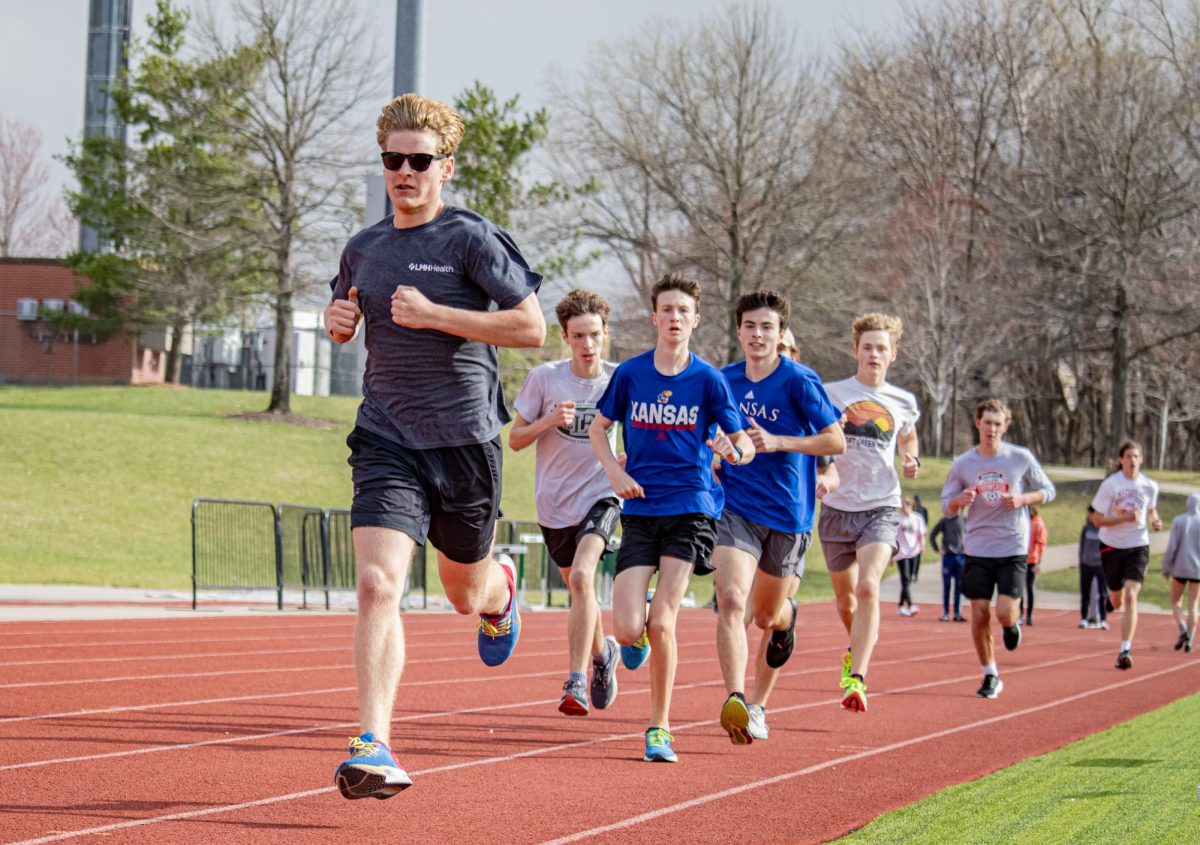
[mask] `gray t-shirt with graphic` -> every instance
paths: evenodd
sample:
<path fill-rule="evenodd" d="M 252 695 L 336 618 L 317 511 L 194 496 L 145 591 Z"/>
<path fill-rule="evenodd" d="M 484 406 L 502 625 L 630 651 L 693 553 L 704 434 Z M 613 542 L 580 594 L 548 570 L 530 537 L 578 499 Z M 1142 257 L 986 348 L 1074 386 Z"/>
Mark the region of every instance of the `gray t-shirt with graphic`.
<path fill-rule="evenodd" d="M 540 365 L 530 372 L 514 403 L 517 413 L 530 423 L 553 411 L 560 402 L 572 401 L 576 404 L 574 422 L 570 429 L 556 428 L 543 432 L 536 442 L 535 499 L 539 524 L 549 528 L 568 528 L 580 524 L 594 504 L 601 499 L 616 496 L 590 443 L 588 429 L 597 412 L 596 405 L 606 388 L 617 365 L 604 361 L 601 377 L 593 379 L 582 378 L 572 373 L 570 359 Z M 608 430 L 610 445 L 615 450 L 616 425 Z"/>
<path fill-rule="evenodd" d="M 433 303 L 471 311 L 512 310 L 538 289 L 543 277 L 532 271 L 507 233 L 476 213 L 448 206 L 434 221 L 414 228 L 396 229 L 390 216 L 353 236 L 343 250 L 339 273 L 331 282 L 332 299 L 345 299 L 351 286 L 356 287 L 365 325 L 367 361 L 356 425 L 415 450 L 482 443 L 495 438 L 509 418 L 501 391 L 497 350 L 494 346 L 434 330 L 405 328 L 391 321 L 391 297 L 398 285 L 414 286 Z"/>
<path fill-rule="evenodd" d="M 976 447 L 959 456 L 952 465 L 942 491 L 942 507 L 944 512 L 949 512 L 949 501 L 968 488 L 975 487 L 977 495 L 966 515 L 964 545 L 965 553 L 970 556 L 995 558 L 1027 555 L 1029 546 L 1029 515 L 1027 506 L 1010 511 L 1004 508 L 1001 500 L 1005 493 L 1044 492 L 1047 503 L 1054 498 L 1055 488 L 1031 451 L 1022 447 L 1002 442 L 997 455 L 984 458 Z"/>

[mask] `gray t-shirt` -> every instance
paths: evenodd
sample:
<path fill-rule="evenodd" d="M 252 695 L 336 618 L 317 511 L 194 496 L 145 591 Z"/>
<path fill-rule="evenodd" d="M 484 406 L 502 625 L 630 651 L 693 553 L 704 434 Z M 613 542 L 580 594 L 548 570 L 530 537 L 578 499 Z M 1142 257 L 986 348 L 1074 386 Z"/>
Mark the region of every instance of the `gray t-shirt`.
<path fill-rule="evenodd" d="M 597 412 L 596 407 L 616 368 L 616 364 L 604 362 L 601 376 L 594 379 L 581 378 L 572 373 L 570 359 L 540 365 L 530 372 L 514 403 L 517 413 L 527 421 L 532 422 L 553 411 L 561 401 L 574 401 L 577 407 L 571 429 L 556 428 L 543 432 L 536 442 L 535 499 L 539 524 L 549 528 L 566 528 L 579 525 L 596 502 L 607 497 L 617 498 L 590 443 L 588 429 Z M 616 426 L 610 426 L 608 433 L 610 445 L 615 450 Z"/>
<path fill-rule="evenodd" d="M 345 299 L 351 286 L 356 287 L 365 325 L 367 360 L 357 425 L 409 448 L 422 449 L 483 443 L 496 437 L 508 419 L 499 379 L 498 353 L 494 346 L 434 330 L 404 328 L 391 320 L 391 297 L 398 285 L 414 286 L 433 303 L 472 311 L 511 310 L 538 290 L 543 277 L 532 271 L 507 233 L 476 213 L 449 206 L 434 220 L 416 228 L 396 229 L 390 216 L 353 236 L 343 250 L 339 273 L 331 282 L 332 299 Z"/>
<path fill-rule="evenodd" d="M 1029 546 L 1029 516 L 1027 507 L 1006 511 L 1001 502 L 1003 494 L 1043 491 L 1047 503 L 1053 499 L 1056 489 L 1044 472 L 1035 456 L 1028 449 L 1003 442 L 997 455 L 984 458 L 976 447 L 959 456 L 952 465 L 942 491 L 942 509 L 948 513 L 950 500 L 967 488 L 975 487 L 977 495 L 965 518 L 964 550 L 967 555 L 978 557 L 999 557 L 1026 556 Z"/>

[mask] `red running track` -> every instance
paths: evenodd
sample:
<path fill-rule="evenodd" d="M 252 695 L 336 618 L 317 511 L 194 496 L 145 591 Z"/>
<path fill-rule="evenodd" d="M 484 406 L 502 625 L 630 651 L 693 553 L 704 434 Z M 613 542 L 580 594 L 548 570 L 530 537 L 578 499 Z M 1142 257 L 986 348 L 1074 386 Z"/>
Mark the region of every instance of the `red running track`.
<path fill-rule="evenodd" d="M 389 801 L 344 801 L 330 783 L 356 722 L 350 615 L 0 624 L 0 841 L 33 843 L 86 840 L 175 843 L 385 841 L 546 843 L 595 839 L 601 842 L 821 842 L 843 835 L 895 807 L 1052 749 L 1200 689 L 1200 659 L 1171 650 L 1176 634 L 1170 616 L 1142 615 L 1132 672 L 1114 670 L 1118 633 L 1074 629 L 1074 613 L 1044 610 L 1016 653 L 999 652 L 1005 691 L 995 702 L 974 696 L 981 677 L 966 625 L 937 623 L 929 613 L 908 620 L 885 615 L 870 675 L 870 711 L 861 715 L 841 711 L 837 681 L 846 638 L 829 603 L 802 606 L 797 646 L 768 707 L 769 741 L 734 747 L 716 723 L 724 694 L 715 653 L 715 615 L 704 609 L 680 614 L 680 668 L 672 711 L 679 765 L 641 763 L 648 704 L 648 669 L 619 672 L 620 696 L 611 708 L 580 719 L 556 712 L 565 669 L 565 613 L 527 613 L 518 653 L 504 666 L 488 670 L 477 659 L 471 622 L 451 614 L 408 614 L 408 660 L 392 741 L 415 786 Z"/>

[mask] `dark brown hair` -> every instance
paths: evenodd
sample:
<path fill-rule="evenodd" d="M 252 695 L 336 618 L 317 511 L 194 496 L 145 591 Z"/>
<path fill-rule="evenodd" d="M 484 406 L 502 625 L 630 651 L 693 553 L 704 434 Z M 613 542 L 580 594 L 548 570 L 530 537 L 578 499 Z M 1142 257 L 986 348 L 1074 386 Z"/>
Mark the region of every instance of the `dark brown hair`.
<path fill-rule="evenodd" d="M 657 310 L 657 300 L 660 293 L 672 290 L 677 290 L 693 298 L 698 306 L 701 295 L 701 291 L 699 283 L 696 279 L 686 274 L 678 272 L 671 272 L 665 274 L 656 282 L 651 291 L 652 310 Z"/>
<path fill-rule="evenodd" d="M 779 316 L 781 330 L 787 329 L 790 313 L 790 305 L 787 299 L 777 292 L 769 290 L 760 290 L 740 296 L 736 305 L 736 321 L 739 328 L 744 313 L 765 308 L 776 312 Z"/>
<path fill-rule="evenodd" d="M 589 314 L 596 314 L 601 317 L 602 325 L 607 326 L 607 322 L 610 312 L 610 307 L 606 300 L 598 294 L 584 289 L 577 289 L 569 291 L 558 304 L 555 310 L 558 321 L 562 330 L 566 334 L 568 321 L 572 318 Z"/>

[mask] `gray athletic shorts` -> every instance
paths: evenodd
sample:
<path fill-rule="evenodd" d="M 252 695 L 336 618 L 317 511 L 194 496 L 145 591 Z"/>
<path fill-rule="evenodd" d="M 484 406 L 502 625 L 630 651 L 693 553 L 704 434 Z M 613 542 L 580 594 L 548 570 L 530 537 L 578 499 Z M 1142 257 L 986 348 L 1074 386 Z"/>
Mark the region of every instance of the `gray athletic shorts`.
<path fill-rule="evenodd" d="M 899 511 L 892 507 L 882 507 L 860 512 L 842 511 L 822 503 L 817 531 L 828 571 L 840 573 L 848 570 L 856 561 L 856 550 L 871 543 L 881 542 L 891 546 L 894 555 L 898 550 L 896 539 Z"/>
<path fill-rule="evenodd" d="M 734 548 L 752 555 L 758 560 L 758 568 L 769 575 L 784 578 L 794 575 L 802 578 L 804 573 L 805 554 L 811 543 L 811 532 L 796 534 L 781 532 L 752 522 L 726 509 L 718 522 L 716 545 Z"/>

